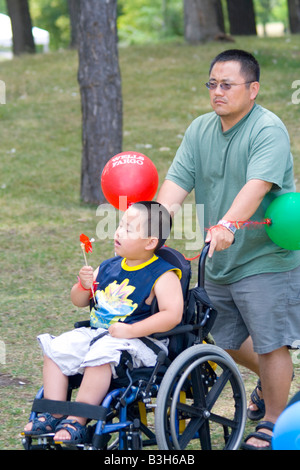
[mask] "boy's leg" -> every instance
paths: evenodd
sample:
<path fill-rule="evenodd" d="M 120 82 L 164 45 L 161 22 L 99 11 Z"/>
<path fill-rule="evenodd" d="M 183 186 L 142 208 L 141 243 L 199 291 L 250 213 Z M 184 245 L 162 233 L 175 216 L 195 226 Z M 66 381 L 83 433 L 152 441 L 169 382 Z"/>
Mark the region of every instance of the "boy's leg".
<path fill-rule="evenodd" d="M 104 364 L 104 365 L 92 367 L 87 367 L 85 370 L 82 382 L 77 395 L 76 401 L 93 405 L 99 405 L 105 397 L 110 385 L 112 373 L 110 364 Z M 59 430 L 54 437 L 54 441 L 64 441 L 70 439 L 70 434 L 67 429 Z M 86 423 L 86 419 L 81 417 L 69 416 L 68 419 L 73 419 L 83 425 Z"/>
<path fill-rule="evenodd" d="M 43 377 L 44 391 L 44 398 L 48 399 L 55 400 L 65 401 L 67 396 L 68 382 L 69 380 L 67 376 L 63 374 L 57 364 L 51 359 L 44 355 Z"/>
<path fill-rule="evenodd" d="M 44 355 L 43 377 L 44 391 L 44 397 L 48 399 L 59 400 L 66 400 L 68 384 L 68 378 L 63 374 L 59 368 L 48 356 Z M 30 431 L 32 428 L 32 422 L 28 422 L 23 431 Z M 39 421 L 45 421 L 45 417 L 41 416 Z M 60 415 L 53 415 L 55 417 L 59 419 Z"/>

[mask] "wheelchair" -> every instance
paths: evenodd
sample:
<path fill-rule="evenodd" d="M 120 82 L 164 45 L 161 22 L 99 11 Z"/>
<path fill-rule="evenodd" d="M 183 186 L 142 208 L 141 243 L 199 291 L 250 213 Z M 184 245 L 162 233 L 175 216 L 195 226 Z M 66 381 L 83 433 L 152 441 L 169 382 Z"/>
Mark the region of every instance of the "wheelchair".
<path fill-rule="evenodd" d="M 67 402 L 43 399 L 43 386 L 38 392 L 33 402 L 29 420 L 34 419 L 41 411 L 66 415 L 81 416 L 87 418 L 88 442 L 74 446 L 54 442 L 52 433 L 35 436 L 23 435 L 22 443 L 25 450 L 61 450 L 67 448 L 82 450 L 138 450 L 145 449 L 174 450 L 238 450 L 245 428 L 247 404 L 243 380 L 235 363 L 225 351 L 215 345 L 210 333 L 217 314 L 204 288 L 204 271 L 209 245 L 205 245 L 199 258 L 198 269 L 198 284 L 190 289 L 191 269 L 190 262 L 178 251 L 164 246 L 160 251 L 160 256 L 182 270 L 181 284 L 185 301 L 182 323 L 166 333 L 152 335 L 158 338 L 169 337 L 168 357 L 161 349 L 157 350 L 157 361 L 154 367 L 133 369 L 129 356 L 123 355 L 118 370 L 118 378 L 112 380 L 111 387 L 101 405 L 95 406 L 75 402 L 72 396 L 80 385 L 81 375 L 69 377 L 69 387 Z M 74 327 L 89 326 L 89 322 L 77 322 Z M 155 342 L 145 338 L 146 344 L 155 349 Z M 157 312 L 157 304 L 154 298 L 151 308 Z"/>

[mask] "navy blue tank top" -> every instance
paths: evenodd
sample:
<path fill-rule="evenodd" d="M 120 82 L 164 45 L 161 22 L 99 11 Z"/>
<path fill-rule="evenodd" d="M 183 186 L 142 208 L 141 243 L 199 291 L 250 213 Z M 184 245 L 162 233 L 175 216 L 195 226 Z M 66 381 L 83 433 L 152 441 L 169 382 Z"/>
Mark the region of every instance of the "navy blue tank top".
<path fill-rule="evenodd" d="M 134 267 L 129 267 L 126 263 L 126 259 L 119 257 L 115 257 L 107 260 L 100 264 L 95 286 L 96 308 L 93 297 L 91 298 L 90 305 L 90 325 L 94 328 L 109 328 L 110 325 L 118 321 L 123 321 L 127 323 L 134 323 L 142 320 L 148 317 L 151 313 L 151 307 L 146 302 L 156 282 L 161 275 L 168 271 L 175 271 L 180 279 L 181 273 L 180 269 L 176 268 L 158 256 L 154 255 L 149 261 Z"/>

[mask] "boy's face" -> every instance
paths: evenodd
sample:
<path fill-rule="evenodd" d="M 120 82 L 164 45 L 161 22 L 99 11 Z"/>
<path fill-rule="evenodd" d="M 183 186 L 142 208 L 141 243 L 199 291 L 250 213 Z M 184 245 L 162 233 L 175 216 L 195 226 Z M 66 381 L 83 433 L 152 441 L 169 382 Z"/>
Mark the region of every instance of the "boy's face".
<path fill-rule="evenodd" d="M 146 219 L 146 215 L 143 211 L 139 210 L 135 207 L 129 207 L 123 216 L 114 236 L 114 247 L 117 255 L 130 259 L 140 259 L 149 253 L 147 249 L 151 237 L 145 236 L 144 226 Z"/>

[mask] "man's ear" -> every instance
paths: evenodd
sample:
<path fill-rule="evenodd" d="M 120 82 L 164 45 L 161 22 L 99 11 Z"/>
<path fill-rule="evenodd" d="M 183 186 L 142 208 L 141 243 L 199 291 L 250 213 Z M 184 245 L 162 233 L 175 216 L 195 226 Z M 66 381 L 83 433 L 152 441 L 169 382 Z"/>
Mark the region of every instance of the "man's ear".
<path fill-rule="evenodd" d="M 158 238 L 156 237 L 149 237 L 148 240 L 148 242 L 145 248 L 147 250 L 153 250 L 153 252 L 158 244 Z"/>
<path fill-rule="evenodd" d="M 260 87 L 260 86 L 259 82 L 256 81 L 250 84 L 251 98 L 253 100 L 255 100 L 258 94 Z"/>

